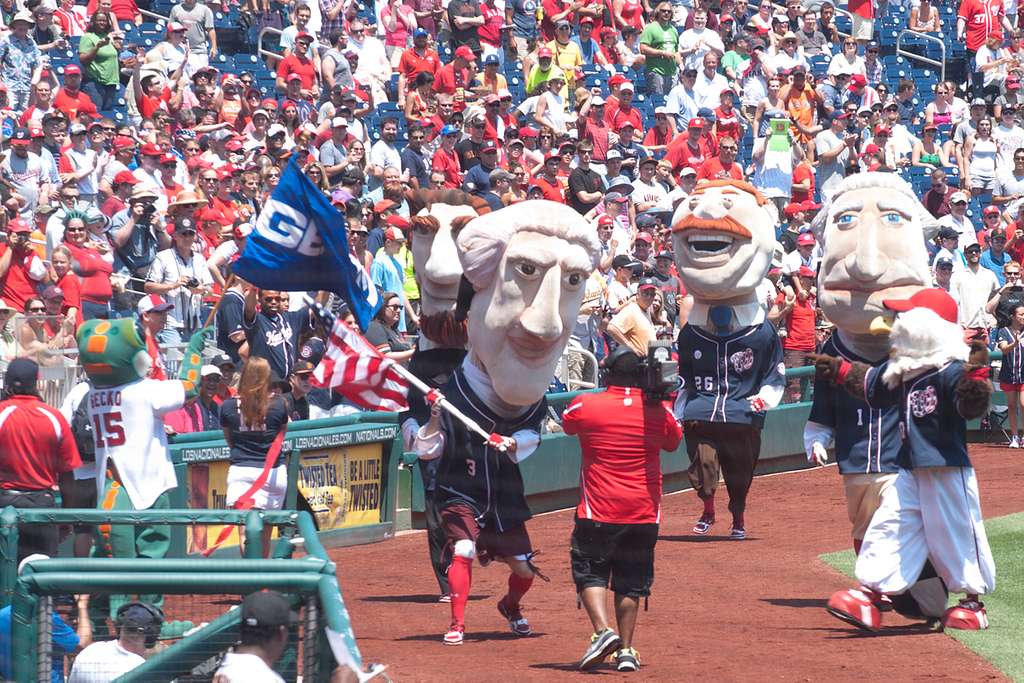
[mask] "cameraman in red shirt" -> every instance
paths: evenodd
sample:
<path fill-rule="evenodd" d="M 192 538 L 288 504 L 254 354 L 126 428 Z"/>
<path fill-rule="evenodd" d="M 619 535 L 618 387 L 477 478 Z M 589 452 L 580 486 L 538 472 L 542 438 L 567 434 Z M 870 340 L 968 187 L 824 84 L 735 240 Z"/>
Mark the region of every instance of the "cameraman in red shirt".
<path fill-rule="evenodd" d="M 662 486 L 660 450 L 674 451 L 682 440 L 682 430 L 671 410 L 659 400 L 644 396 L 641 386 L 641 357 L 624 345 L 611 354 L 606 362 L 608 387 L 604 392 L 578 395 L 563 412 L 563 432 L 580 437 L 582 451 L 581 494 L 571 541 L 571 561 L 574 583 L 595 630 L 589 647 L 578 665 L 583 671 L 599 665 L 614 651 L 618 671 L 638 671 L 640 662 L 632 643 L 640 598 L 649 595 L 654 573 L 654 550 L 658 535 Z M 610 628 L 606 607 L 608 583 L 615 594 L 615 611 L 619 634 Z"/>

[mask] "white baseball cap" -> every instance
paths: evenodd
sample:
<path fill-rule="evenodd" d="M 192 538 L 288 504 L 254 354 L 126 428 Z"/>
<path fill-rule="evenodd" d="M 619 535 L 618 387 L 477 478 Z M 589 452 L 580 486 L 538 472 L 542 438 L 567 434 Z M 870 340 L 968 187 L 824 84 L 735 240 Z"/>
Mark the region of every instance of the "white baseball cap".
<path fill-rule="evenodd" d="M 143 297 L 137 304 L 137 310 L 140 315 L 152 311 L 161 312 L 171 310 L 174 306 L 166 301 L 163 297 L 155 294 L 151 294 Z"/>
<path fill-rule="evenodd" d="M 214 376 L 222 377 L 223 375 L 221 371 L 218 366 L 210 364 L 206 364 L 201 367 L 201 377 Z"/>

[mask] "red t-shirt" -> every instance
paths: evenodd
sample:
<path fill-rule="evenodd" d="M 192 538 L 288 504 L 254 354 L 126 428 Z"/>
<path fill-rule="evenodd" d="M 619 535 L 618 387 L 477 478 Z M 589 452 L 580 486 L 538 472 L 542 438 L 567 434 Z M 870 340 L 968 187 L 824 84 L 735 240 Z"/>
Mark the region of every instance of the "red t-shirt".
<path fill-rule="evenodd" d="M 304 55 L 298 55 L 293 53 L 283 58 L 278 67 L 277 76 L 287 81 L 288 77 L 293 73 L 298 74 L 301 78 L 301 87 L 306 90 L 313 88 L 316 82 L 316 71 L 313 62 Z"/>
<path fill-rule="evenodd" d="M 807 164 L 801 163 L 794 168 L 792 176 L 793 187 L 791 195 L 791 201 L 797 203 L 812 199 L 815 186 L 814 169 Z M 796 185 L 808 179 L 810 180 L 809 190 L 806 192 L 796 189 Z"/>
<path fill-rule="evenodd" d="M 135 0 L 112 0 L 111 9 L 118 21 L 133 21 L 135 17 L 139 14 L 139 10 Z M 97 0 L 89 0 L 87 7 L 87 13 L 90 17 L 96 12 L 98 4 Z"/>
<path fill-rule="evenodd" d="M 64 241 L 64 245 L 70 250 L 74 263 L 74 269 L 80 280 L 80 296 L 82 300 L 102 305 L 108 303 L 112 296 L 112 288 L 110 278 L 113 268 L 111 263 L 104 259 L 100 253 L 95 249 L 76 246 Z"/>
<path fill-rule="evenodd" d="M 457 153 L 453 150 L 450 154 L 440 147 L 434 154 L 432 162 L 432 171 L 441 172 L 445 175 L 445 187 L 453 189 L 458 189 L 461 187 L 462 179 L 461 167 Z"/>
<path fill-rule="evenodd" d="M 551 18 L 555 15 L 564 12 L 570 6 L 570 2 L 564 2 L 561 0 L 542 0 L 541 4 L 543 11 L 540 26 L 541 35 L 544 42 L 549 42 L 555 39 L 555 31 L 554 24 Z M 565 20 L 573 21 L 571 13 Z"/>
<path fill-rule="evenodd" d="M 56 485 L 60 474 L 70 471 L 82 465 L 74 437 L 67 422 L 60 412 L 34 396 L 16 395 L 0 403 L 0 416 L 4 417 L 0 425 L 0 452 L 6 457 L 0 458 L 0 489 L 29 491 L 50 490 Z"/>
<path fill-rule="evenodd" d="M 602 392 L 577 396 L 566 408 L 563 414 L 563 432 L 580 438 L 582 454 L 580 501 L 575 514 L 580 518 L 618 524 L 647 524 L 660 522 L 660 504 L 662 489 L 660 451 L 675 451 L 682 438 L 682 429 L 669 408 L 661 402 L 645 402 L 639 389 L 613 386 Z"/>
<path fill-rule="evenodd" d="M 1001 22 L 1005 14 L 1003 0 L 962 0 L 958 12 L 958 17 L 966 22 L 965 33 L 966 49 L 975 51 L 983 45 L 989 36 L 1002 37 L 1002 31 Z"/>
<path fill-rule="evenodd" d="M 608 109 L 606 104 L 605 124 L 612 130 L 617 132 L 621 129 L 622 123 L 628 121 L 632 123 L 636 131 L 643 131 L 644 129 L 642 116 L 636 108 L 632 107 L 628 110 L 624 111 L 618 106 L 613 109 Z"/>
<path fill-rule="evenodd" d="M 874 8 L 874 3 L 877 0 L 849 0 L 848 5 L 848 9 L 851 13 L 867 19 L 873 19 L 875 15 Z"/>
<path fill-rule="evenodd" d="M 406 79 L 407 87 L 411 89 L 416 76 L 420 73 L 425 72 L 429 73 L 435 76 L 441 67 L 441 61 L 436 51 L 427 49 L 423 56 L 418 55 L 414 49 L 408 49 L 403 52 L 398 66 L 398 70 Z"/>
<path fill-rule="evenodd" d="M 435 76 L 434 88 L 435 92 L 454 95 L 459 88 L 465 89 L 470 80 L 468 69 L 456 70 L 453 62 L 449 63 L 439 69 Z"/>
<path fill-rule="evenodd" d="M 743 175 L 739 166 L 734 161 L 728 169 L 724 167 L 719 157 L 714 157 L 705 160 L 697 171 L 697 177 L 698 181 L 706 179 L 714 180 L 727 179 L 743 180 Z"/>
<path fill-rule="evenodd" d="M 156 111 L 161 109 L 165 111 L 169 111 L 168 104 L 171 98 L 171 93 L 170 89 L 165 88 L 159 97 L 143 94 L 137 103 L 143 118 L 151 118 Z"/>
<path fill-rule="evenodd" d="M 46 267 L 33 249 L 20 254 L 16 252 L 12 254 L 10 265 L 7 271 L 0 279 L 0 296 L 7 304 L 18 311 L 22 311 L 26 302 L 37 294 L 36 286 L 46 274 Z M 11 248 L 5 244 L 0 244 L 0 258 Z"/>
<path fill-rule="evenodd" d="M 67 115 L 69 119 L 73 121 L 77 119 L 78 113 L 85 113 L 89 114 L 94 118 L 98 118 L 98 112 L 95 105 L 89 96 L 80 90 L 73 96 L 69 94 L 65 88 L 60 88 L 57 93 L 54 102 L 55 107 Z"/>
<path fill-rule="evenodd" d="M 65 314 L 72 308 L 76 308 L 76 327 L 82 324 L 83 320 L 80 292 L 80 286 L 78 276 L 72 271 L 68 271 L 56 284 L 62 290 L 64 297 L 61 312 Z"/>
<path fill-rule="evenodd" d="M 787 334 L 783 341 L 783 348 L 787 350 L 793 350 L 813 352 L 816 347 L 815 327 L 816 321 L 816 306 L 814 297 L 810 297 L 802 303 L 798 300 L 786 318 L 786 326 Z M 780 293 L 776 303 L 783 304 L 785 300 L 785 295 Z"/>
<path fill-rule="evenodd" d="M 532 183 L 542 189 L 544 199 L 565 204 L 564 189 L 563 183 L 557 178 L 553 181 L 549 181 L 542 175 L 533 179 Z"/>

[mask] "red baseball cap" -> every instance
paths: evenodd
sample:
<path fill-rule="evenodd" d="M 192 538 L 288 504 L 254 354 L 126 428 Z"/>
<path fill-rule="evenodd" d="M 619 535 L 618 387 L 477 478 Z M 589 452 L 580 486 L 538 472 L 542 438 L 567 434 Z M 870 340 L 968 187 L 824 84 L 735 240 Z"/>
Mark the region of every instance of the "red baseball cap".
<path fill-rule="evenodd" d="M 64 67 L 63 72 L 65 76 L 72 75 L 81 75 L 81 68 L 76 64 L 69 64 Z"/>
<path fill-rule="evenodd" d="M 802 232 L 797 238 L 796 243 L 799 246 L 815 245 L 815 239 L 813 235 L 809 232 Z"/>
<path fill-rule="evenodd" d="M 164 151 L 160 146 L 153 143 L 144 143 L 141 148 L 140 151 L 143 156 L 161 156 Z"/>
<path fill-rule="evenodd" d="M 598 226 L 605 226 L 614 225 L 614 220 L 609 214 L 604 214 L 599 217 L 598 222 Z"/>
<path fill-rule="evenodd" d="M 883 299 L 883 305 L 888 309 L 899 312 L 905 312 L 917 308 L 926 308 L 933 311 L 941 318 L 951 323 L 956 324 L 958 320 L 958 312 L 957 305 L 954 299 L 942 289 L 934 288 L 927 288 L 919 291 L 907 299 Z"/>
<path fill-rule="evenodd" d="M 200 155 L 197 154 L 189 159 L 186 165 L 190 172 L 194 172 L 198 170 L 204 170 L 212 168 L 212 163 L 205 159 Z"/>
<path fill-rule="evenodd" d="M 141 182 L 129 171 L 125 170 L 117 173 L 113 180 L 113 184 L 128 184 L 133 186 Z"/>
<path fill-rule="evenodd" d="M 994 205 L 990 205 L 985 207 L 982 214 L 986 216 L 991 215 L 999 215 L 999 208 Z"/>
<path fill-rule="evenodd" d="M 467 45 L 463 45 L 456 49 L 454 55 L 458 57 L 462 58 L 468 61 L 475 61 L 475 56 L 471 49 Z"/>
<path fill-rule="evenodd" d="M 124 135 L 116 135 L 113 140 L 112 143 L 115 150 L 135 147 L 136 143 L 132 138 Z"/>
<path fill-rule="evenodd" d="M 385 219 L 385 223 L 390 226 L 402 230 L 408 229 L 410 226 L 410 221 L 406 218 L 397 214 L 391 214 Z"/>
<path fill-rule="evenodd" d="M 653 243 L 653 238 L 649 233 L 641 231 L 636 236 L 635 240 L 643 241 L 649 243 Z"/>
<path fill-rule="evenodd" d="M 373 212 L 378 214 L 398 206 L 398 204 L 392 200 L 388 199 L 383 199 L 373 204 Z"/>
<path fill-rule="evenodd" d="M 160 165 L 169 164 L 177 164 L 178 158 L 173 153 L 169 152 L 164 152 L 160 158 Z"/>
<path fill-rule="evenodd" d="M 815 271 L 807 266 L 801 265 L 796 274 L 800 277 L 816 278 L 816 275 Z"/>
<path fill-rule="evenodd" d="M 8 232 L 15 233 L 32 233 L 32 228 L 26 221 L 19 219 L 13 219 L 9 221 L 7 226 Z"/>
<path fill-rule="evenodd" d="M 405 241 L 405 236 L 402 231 L 402 230 L 396 227 L 388 227 L 384 232 L 385 240 L 392 240 Z"/>
<path fill-rule="evenodd" d="M 791 217 L 797 213 L 805 210 L 801 203 L 790 202 L 784 207 L 784 211 L 785 215 Z"/>
<path fill-rule="evenodd" d="M 550 58 L 554 56 L 550 48 L 545 46 L 538 49 L 537 53 L 538 59 L 543 58 Z"/>
<path fill-rule="evenodd" d="M 45 136 L 45 134 L 42 128 L 37 126 L 31 126 L 29 129 L 29 134 L 30 138 L 41 138 Z"/>
<path fill-rule="evenodd" d="M 173 308 L 173 304 L 169 303 L 161 296 L 154 294 L 149 294 L 140 299 L 137 305 L 138 314 L 143 314 L 152 311 L 160 312 L 167 311 Z"/>

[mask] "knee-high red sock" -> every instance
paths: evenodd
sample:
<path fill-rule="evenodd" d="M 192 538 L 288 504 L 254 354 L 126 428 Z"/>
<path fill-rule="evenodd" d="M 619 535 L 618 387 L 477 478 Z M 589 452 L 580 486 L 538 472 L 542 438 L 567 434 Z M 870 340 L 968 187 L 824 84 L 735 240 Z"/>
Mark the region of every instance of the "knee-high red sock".
<path fill-rule="evenodd" d="M 464 626 L 464 616 L 471 586 L 473 560 L 456 555 L 453 559 L 448 572 L 448 579 L 451 592 L 451 610 L 453 623 L 459 626 Z"/>
<path fill-rule="evenodd" d="M 524 578 L 511 572 L 508 579 L 508 592 L 504 599 L 506 605 L 510 607 L 518 607 L 522 598 L 528 591 L 532 585 L 535 577 Z"/>
<path fill-rule="evenodd" d="M 853 539 L 853 546 L 856 554 L 858 556 L 863 543 L 863 539 Z"/>
<path fill-rule="evenodd" d="M 711 495 L 703 500 L 704 508 L 704 515 L 711 518 L 715 518 L 715 507 L 714 492 Z"/>

